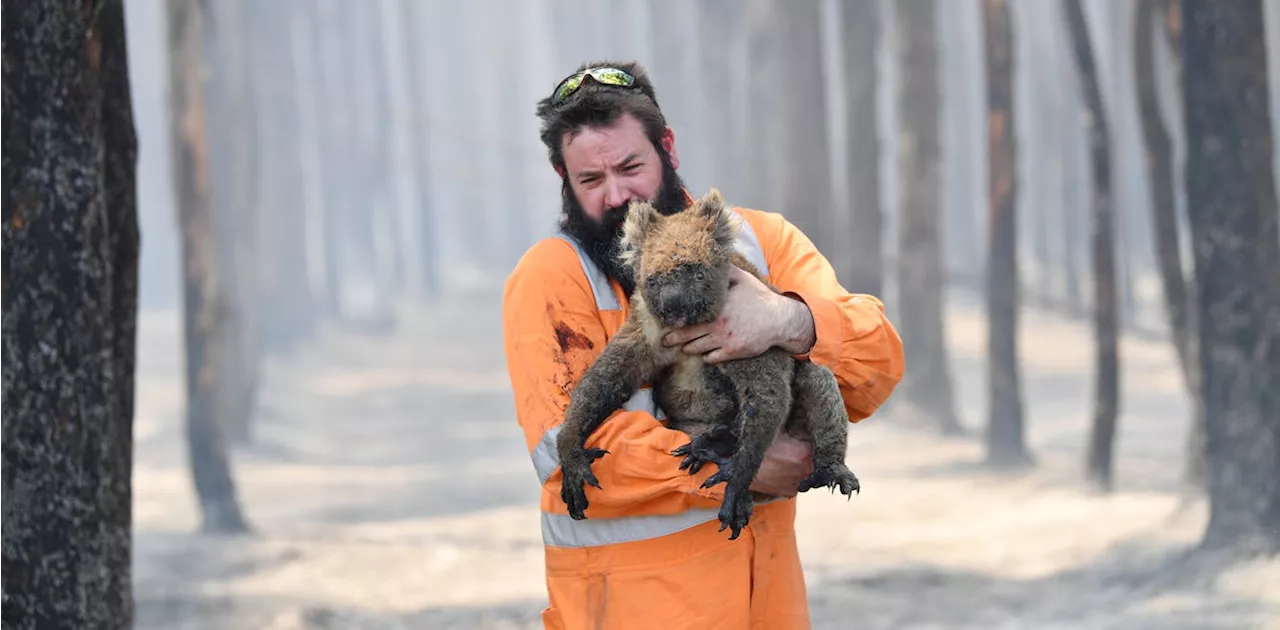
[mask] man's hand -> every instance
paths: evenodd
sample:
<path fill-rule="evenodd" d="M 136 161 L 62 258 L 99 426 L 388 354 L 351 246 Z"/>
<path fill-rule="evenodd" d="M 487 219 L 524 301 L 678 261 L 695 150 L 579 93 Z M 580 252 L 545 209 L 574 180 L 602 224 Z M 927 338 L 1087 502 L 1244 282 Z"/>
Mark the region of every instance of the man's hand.
<path fill-rule="evenodd" d="M 671 332 L 664 339 L 664 345 L 671 346 L 684 344 L 683 351 L 690 354 L 700 354 L 707 363 L 716 363 L 729 360 L 756 356 L 776 345 L 793 354 L 808 352 L 816 339 L 812 314 L 803 302 L 776 293 L 749 273 L 734 266 L 730 273 L 730 287 L 719 317 L 712 323 L 685 327 Z"/>
<path fill-rule="evenodd" d="M 767 450 L 764 459 L 752 484 L 750 490 L 788 498 L 797 496 L 799 483 L 813 473 L 812 448 L 808 442 L 797 440 L 782 432 Z"/>

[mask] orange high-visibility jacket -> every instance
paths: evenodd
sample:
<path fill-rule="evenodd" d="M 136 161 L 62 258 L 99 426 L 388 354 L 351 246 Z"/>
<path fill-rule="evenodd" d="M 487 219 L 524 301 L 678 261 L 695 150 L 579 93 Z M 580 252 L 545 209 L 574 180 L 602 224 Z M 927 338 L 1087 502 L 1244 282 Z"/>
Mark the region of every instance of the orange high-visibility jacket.
<path fill-rule="evenodd" d="M 560 478 L 555 441 L 574 386 L 627 316 L 629 303 L 617 283 L 609 281 L 571 239 L 559 234 L 536 243 L 522 257 L 505 283 L 503 309 L 504 344 L 517 416 L 542 487 L 541 508 L 549 604 L 542 616 L 546 628 L 661 629 L 763 628 L 778 630 L 809 627 L 806 592 L 794 534 L 795 499 L 773 501 L 755 507 L 751 521 L 738 539 L 731 542 L 717 519 L 724 484 L 705 490 L 699 485 L 717 469 L 711 463 L 694 475 L 677 468 L 680 460 L 669 453 L 690 438 L 665 426 L 648 389 L 640 390 L 587 440 L 587 447 L 610 451 L 592 466 L 602 488 L 586 487 L 587 520 L 573 521 L 560 497 Z M 848 293 L 838 282 L 833 269 L 805 235 L 779 214 L 735 207 L 744 220 L 738 247 L 777 287 L 804 301 L 813 313 L 817 343 L 804 358 L 831 367 L 836 374 L 850 418 L 854 423 L 871 415 L 888 397 L 903 375 L 902 343 L 877 297 Z"/>

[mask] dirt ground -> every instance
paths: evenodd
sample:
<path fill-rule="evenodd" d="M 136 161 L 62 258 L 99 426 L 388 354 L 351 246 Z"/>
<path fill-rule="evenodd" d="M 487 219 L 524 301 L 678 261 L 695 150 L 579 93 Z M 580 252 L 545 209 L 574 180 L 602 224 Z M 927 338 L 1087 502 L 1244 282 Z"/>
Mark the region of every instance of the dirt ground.
<path fill-rule="evenodd" d="M 448 628 L 535 629 L 544 600 L 536 479 L 514 418 L 501 352 L 496 296 L 459 297 L 436 309 L 406 308 L 400 330 L 380 339 L 326 331 L 316 344 L 267 365 L 254 445 L 237 449 L 233 458 L 242 503 L 256 530 L 250 538 L 200 536 L 183 441 L 179 328 L 174 312 L 145 313 L 140 328 L 135 484 L 135 589 L 138 629 L 254 630 Z M 1083 483 L 1083 449 L 1091 407 L 1091 337 L 1085 324 L 1028 311 L 1021 332 L 1025 402 L 1035 469 L 1020 475 L 992 475 L 977 466 L 985 407 L 985 326 L 977 302 L 957 296 L 950 304 L 949 330 L 959 406 L 970 436 L 945 440 L 899 422 L 906 415 L 895 407 L 852 428 L 849 462 L 864 486 L 853 501 L 819 492 L 800 496 L 798 525 L 815 628 L 1082 628 L 1280 628 L 1280 560 L 1231 565 L 1184 553 L 1198 539 L 1207 517 L 1204 502 L 1183 500 L 1177 486 L 1188 414 L 1172 351 L 1165 343 L 1127 339 L 1122 345 L 1122 398 L 1115 493 L 1098 496 Z"/>

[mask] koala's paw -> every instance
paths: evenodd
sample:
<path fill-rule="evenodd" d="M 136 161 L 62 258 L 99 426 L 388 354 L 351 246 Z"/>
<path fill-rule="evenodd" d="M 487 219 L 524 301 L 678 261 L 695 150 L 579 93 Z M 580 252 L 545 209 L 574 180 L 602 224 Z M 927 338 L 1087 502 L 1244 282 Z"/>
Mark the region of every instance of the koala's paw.
<path fill-rule="evenodd" d="M 731 529 L 730 541 L 736 539 L 749 522 L 753 509 L 752 499 L 750 495 L 749 485 L 730 483 L 726 488 L 723 502 L 718 516 L 721 523 L 720 532 L 727 528 Z"/>
<path fill-rule="evenodd" d="M 860 494 L 860 484 L 857 478 L 844 464 L 835 465 L 816 468 L 810 476 L 801 482 L 798 488 L 799 492 L 805 492 L 811 489 L 825 486 L 833 490 L 838 487 L 841 493 L 850 498 L 855 492 Z"/>
<path fill-rule="evenodd" d="M 598 480 L 591 469 L 592 462 L 608 453 L 601 449 L 583 449 L 576 452 L 561 463 L 562 481 L 561 486 L 561 497 L 568 509 L 570 516 L 576 520 L 582 520 L 586 518 L 585 513 L 588 503 L 585 492 L 585 485 L 601 488 Z"/>
<path fill-rule="evenodd" d="M 688 470 L 690 474 L 696 474 L 706 463 L 711 462 L 723 466 L 727 463 L 727 459 L 736 448 L 736 440 L 727 425 L 720 425 L 715 428 L 698 436 L 690 442 L 672 451 L 673 456 L 685 456 L 679 467 L 682 470 Z"/>

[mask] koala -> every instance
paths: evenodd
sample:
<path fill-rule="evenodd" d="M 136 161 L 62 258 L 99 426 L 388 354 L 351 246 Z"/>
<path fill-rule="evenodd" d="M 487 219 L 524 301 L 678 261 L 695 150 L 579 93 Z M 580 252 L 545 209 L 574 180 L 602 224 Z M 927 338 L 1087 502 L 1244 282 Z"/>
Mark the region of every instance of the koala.
<path fill-rule="evenodd" d="M 838 488 L 847 497 L 860 490 L 860 482 L 845 464 L 848 418 L 835 376 L 827 367 L 796 359 L 780 348 L 772 348 L 759 356 L 713 364 L 662 343 L 664 335 L 675 328 L 715 321 L 730 289 L 730 266 L 739 267 L 764 281 L 761 272 L 733 248 L 742 218 L 726 207 L 719 190 L 714 189 L 683 212 L 664 217 L 648 202 L 632 202 L 623 230 L 620 260 L 633 271 L 636 282 L 627 319 L 573 389 L 557 444 L 563 478 L 561 494 L 573 519 L 584 519 L 587 505 L 584 484 L 601 487 L 590 467 L 608 451 L 585 448 L 588 437 L 639 388 L 650 383 L 669 427 L 686 433 L 692 440 L 671 453 L 683 459 L 679 467 L 695 473 L 708 461 L 719 467 L 702 487 L 726 483 L 720 514 L 721 530 L 731 528 L 730 540 L 736 539 L 751 517 L 754 494 L 749 488 L 771 443 L 781 430 L 813 445 L 814 472 L 798 486 L 801 492 L 818 487 Z"/>

